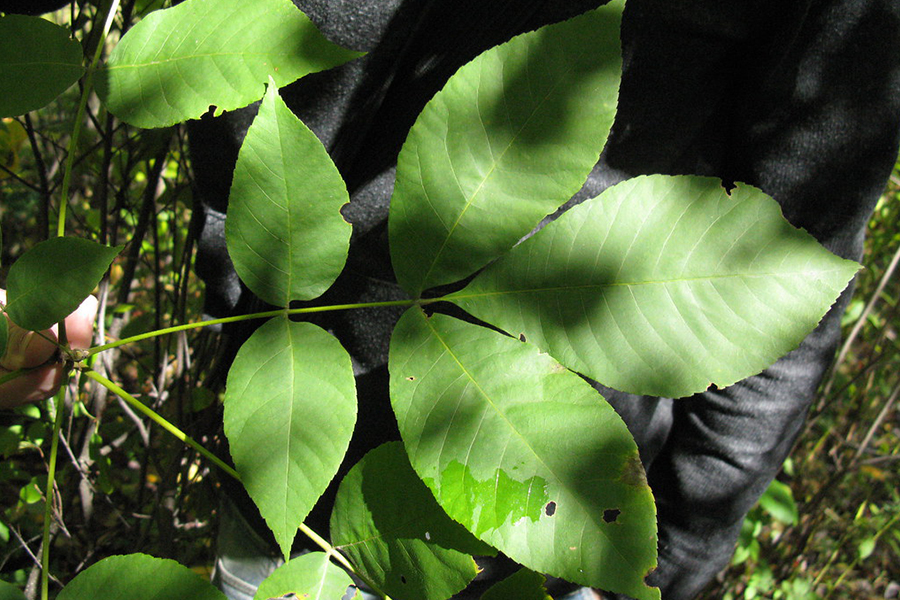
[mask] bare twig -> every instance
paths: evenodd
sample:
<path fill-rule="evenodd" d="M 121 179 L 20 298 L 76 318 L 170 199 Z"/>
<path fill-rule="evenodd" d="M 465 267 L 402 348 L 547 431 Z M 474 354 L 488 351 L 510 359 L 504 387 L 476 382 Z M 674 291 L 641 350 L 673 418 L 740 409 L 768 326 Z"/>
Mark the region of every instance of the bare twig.
<path fill-rule="evenodd" d="M 839 367 L 843 363 L 847 356 L 851 347 L 860 333 L 873 309 L 876 304 L 880 299 L 885 287 L 891 279 L 900 261 L 900 247 L 898 247 L 894 254 L 890 263 L 880 280 L 876 289 L 872 294 L 862 313 L 854 325 L 844 342 L 833 365 L 831 373 L 828 380 L 825 385 L 821 394 L 822 398 L 828 397 L 835 380 L 835 375 Z"/>

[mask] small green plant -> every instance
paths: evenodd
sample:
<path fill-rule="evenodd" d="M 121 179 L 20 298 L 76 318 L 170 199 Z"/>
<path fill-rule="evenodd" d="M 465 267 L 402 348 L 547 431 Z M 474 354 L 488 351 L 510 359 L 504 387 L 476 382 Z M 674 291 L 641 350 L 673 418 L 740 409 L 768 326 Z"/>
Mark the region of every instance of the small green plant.
<path fill-rule="evenodd" d="M 75 352 L 62 344 L 63 359 L 85 378 L 103 387 L 172 433 L 246 488 L 287 558 L 298 528 L 324 550 L 289 561 L 262 584 L 258 599 L 292 593 L 339 599 L 352 580 L 333 560 L 385 597 L 439 600 L 460 591 L 477 574 L 472 555 L 502 552 L 530 570 L 648 600 L 660 595 L 643 580 L 656 564 L 655 508 L 634 441 L 614 411 L 580 374 L 625 391 L 679 397 L 734 383 L 763 369 L 797 345 L 814 327 L 859 267 L 824 251 L 807 233 L 789 227 L 773 199 L 746 185 L 726 192 L 717 179 L 652 176 L 627 181 L 576 207 L 520 243 L 536 226 L 578 190 L 599 157 L 614 118 L 621 63 L 618 35 L 621 1 L 513 39 L 462 68 L 421 112 L 400 154 L 389 222 L 392 263 L 409 300 L 350 306 L 289 306 L 293 300 L 314 301 L 333 284 L 346 261 L 350 231 L 339 210 L 350 199 L 339 174 L 316 137 L 282 102 L 277 88 L 357 56 L 328 42 L 288 0 L 191 0 L 149 14 L 124 35 L 103 63 L 103 41 L 85 70 L 79 45 L 63 29 L 36 18 L 0 17 L 0 80 L 28 81 L 0 104 L 4 116 L 38 109 L 80 78 L 83 88 L 73 145 L 91 89 L 114 117 L 142 129 L 169 127 L 207 112 L 237 109 L 263 98 L 238 157 L 226 226 L 227 247 L 240 277 L 257 296 L 280 309 L 158 329 Z M 233 468 L 92 365 L 104 353 L 146 340 L 221 323 L 267 319 L 242 346 L 228 375 L 223 417 Z M 390 395 L 403 441 L 373 450 L 343 479 L 335 505 L 327 541 L 303 523 L 339 467 L 356 421 L 357 401 L 350 356 L 331 334 L 296 315 L 382 306 L 406 306 L 390 341 Z M 58 235 L 27 250 L 9 269 L 6 315 L 20 327 L 38 331 L 62 320 L 93 290 L 123 248 L 65 235 L 68 183 L 59 190 Z M 221 593 L 174 561 L 135 554 L 105 558 L 84 569 L 60 590 L 60 600 L 93 599 L 101 586 L 106 597 L 223 598 Z M 48 535 L 54 490 L 45 485 L 43 598 L 48 598 Z M 59 431 L 65 418 L 64 388 L 57 400 L 48 481 L 52 483 Z M 539 590 L 542 579 L 525 572 L 500 587 Z M 445 315 L 439 307 L 450 302 L 493 328 Z M 472 278 L 460 289 L 439 297 L 425 292 Z M 111 3 L 107 28 L 119 7 Z"/>

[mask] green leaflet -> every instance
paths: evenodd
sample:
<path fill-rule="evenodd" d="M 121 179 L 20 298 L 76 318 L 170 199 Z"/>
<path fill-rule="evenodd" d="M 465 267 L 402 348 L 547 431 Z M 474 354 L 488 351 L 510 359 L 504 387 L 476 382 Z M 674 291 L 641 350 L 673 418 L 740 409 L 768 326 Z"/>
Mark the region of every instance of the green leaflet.
<path fill-rule="evenodd" d="M 789 525 L 796 525 L 799 521 L 799 512 L 796 502 L 793 497 L 791 489 L 788 485 L 776 479 L 772 481 L 760 499 L 758 503 L 767 513 L 780 522 Z"/>
<path fill-rule="evenodd" d="M 311 552 L 292 559 L 279 567 L 261 583 L 253 600 L 267 600 L 293 594 L 299 599 L 310 600 L 337 600 L 343 597 L 348 587 L 354 583 L 349 575 L 339 567 L 332 563 L 328 555 L 322 552 Z"/>
<path fill-rule="evenodd" d="M 525 569 L 520 569 L 516 573 L 494 585 L 482 595 L 481 600 L 507 600 L 511 599 L 522 600 L 552 600 L 543 586 L 545 578 L 541 574 Z"/>
<path fill-rule="evenodd" d="M 494 550 L 477 540 L 461 526 L 450 519 L 412 469 L 401 444 L 395 442 L 383 445 L 369 452 L 345 477 L 339 489 L 331 519 L 332 543 L 348 556 L 357 569 L 395 600 L 443 600 L 462 590 L 477 574 L 475 562 L 468 554 L 494 554 Z"/>
<path fill-rule="evenodd" d="M 622 2 L 615 2 L 573 19 L 526 34 L 484 53 L 458 71 L 421 112 L 399 155 L 395 190 L 391 202 L 389 230 L 392 259 L 399 283 L 414 297 L 428 288 L 462 279 L 501 254 L 579 190 L 603 149 L 615 112 L 621 68 L 619 29 Z"/>
<path fill-rule="evenodd" d="M 624 593 L 639 599 L 659 598 L 658 591 L 643 584 L 643 577 L 655 566 L 656 548 L 655 509 L 633 439 L 621 419 L 590 385 L 530 344 L 439 314 L 428 317 L 415 307 L 406 312 L 396 327 L 391 344 L 391 399 L 411 464 L 446 512 L 478 537 L 529 568 L 580 583 Z"/>
<path fill-rule="evenodd" d="M 4 581 L 0 581 L 0 600 L 26 600 L 26 597 L 23 592 L 13 585 Z"/>
<path fill-rule="evenodd" d="M 222 110 L 232 110 L 248 105 L 261 97 L 264 85 L 271 76 L 280 88 L 308 74 L 336 66 L 361 54 L 334 46 L 320 34 L 311 21 L 288 0 L 188 0 L 170 8 L 151 13 L 128 32 L 112 52 L 106 65 L 97 72 L 96 86 L 98 94 L 113 114 L 132 125 L 147 128 L 163 127 L 201 116 L 213 105 Z"/>
<path fill-rule="evenodd" d="M 7 313 L 14 322 L 24 329 L 36 331 L 43 330 L 64 319 L 92 292 L 113 260 L 121 250 L 122 246 L 108 247 L 86 239 L 71 237 L 57 237 L 39 243 L 26 252 L 11 266 L 7 280 Z"/>
<path fill-rule="evenodd" d="M 264 324 L 241 347 L 229 372 L 224 407 L 224 428 L 236 468 L 245 487 L 266 521 L 286 558 L 298 528 L 335 474 L 348 447 L 356 418 L 355 382 L 349 356 L 337 340 L 321 328 L 306 322 L 293 322 L 277 316 Z"/>
<path fill-rule="evenodd" d="M 151 598 L 155 600 L 226 600 L 225 595 L 196 573 L 172 560 L 156 558 L 142 554 L 131 554 L 105 558 L 77 575 L 57 596 L 57 600 L 96 600 L 101 597 L 105 600 L 133 600 L 137 598 Z"/>
<path fill-rule="evenodd" d="M 713 384 L 722 388 L 762 370 L 796 346 L 814 328 L 860 266 L 834 256 L 803 231 L 794 229 L 785 221 L 776 202 L 755 188 L 741 185 L 728 195 L 715 178 L 651 176 L 626 181 L 573 209 L 483 271 L 468 287 L 448 298 L 470 313 L 542 348 L 566 366 L 615 389 L 641 394 L 680 397 L 703 391 Z"/>
<path fill-rule="evenodd" d="M 0 117 L 16 116 L 41 108 L 52 101 L 76 82 L 83 72 L 81 45 L 76 41 L 71 39 L 66 29 L 39 17 L 8 15 L 0 18 L 0 81 L 4 81 L 3 92 L 0 96 Z"/>
<path fill-rule="evenodd" d="M 229 199 L 229 208 L 226 220 L 226 239 L 230 256 L 238 274 L 247 286 L 262 299 L 276 306 L 287 306 L 291 300 L 310 300 L 322 294 L 340 274 L 348 253 L 351 226 L 341 217 L 340 208 L 350 200 L 344 182 L 320 141 L 288 108 L 281 99 L 271 81 L 258 113 L 247 133 L 239 154 Z"/>

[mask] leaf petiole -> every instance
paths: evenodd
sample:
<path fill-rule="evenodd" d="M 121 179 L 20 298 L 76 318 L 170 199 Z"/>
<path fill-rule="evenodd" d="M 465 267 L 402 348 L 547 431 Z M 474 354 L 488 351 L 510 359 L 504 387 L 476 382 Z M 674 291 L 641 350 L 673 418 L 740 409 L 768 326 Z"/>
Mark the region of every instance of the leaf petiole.
<path fill-rule="evenodd" d="M 174 425 L 113 382 L 95 371 L 87 369 L 83 371 L 86 376 L 96 381 L 121 398 L 134 408 L 148 417 L 184 443 L 190 446 L 234 478 L 240 480 L 239 476 L 235 470 Z"/>
<path fill-rule="evenodd" d="M 83 370 L 84 374 L 105 387 L 124 400 L 130 405 L 148 417 L 184 443 L 192 447 L 236 480 L 241 481 L 240 475 L 232 468 L 174 425 L 113 382 L 95 371 L 91 370 Z M 304 534 L 347 569 L 364 579 L 371 589 L 384 598 L 389 598 L 362 575 L 356 571 L 346 557 L 319 535 L 302 522 L 298 529 Z M 56 445 L 58 434 L 57 430 L 51 455 L 51 470 L 54 464 Z M 57 417 L 57 428 L 60 421 Z M 274 311 L 279 314 L 284 311 Z M 45 595 L 41 600 L 47 600 Z M 45 543 L 45 549 L 49 546 Z"/>
<path fill-rule="evenodd" d="M 268 318 L 285 315 L 309 314 L 313 313 L 370 308 L 422 305 L 433 303 L 443 299 L 442 297 L 425 299 L 388 301 L 297 308 L 293 309 L 281 309 L 189 323 L 140 334 L 94 347 L 86 351 L 86 358 L 103 351 L 154 337 L 215 325 L 258 319 Z"/>

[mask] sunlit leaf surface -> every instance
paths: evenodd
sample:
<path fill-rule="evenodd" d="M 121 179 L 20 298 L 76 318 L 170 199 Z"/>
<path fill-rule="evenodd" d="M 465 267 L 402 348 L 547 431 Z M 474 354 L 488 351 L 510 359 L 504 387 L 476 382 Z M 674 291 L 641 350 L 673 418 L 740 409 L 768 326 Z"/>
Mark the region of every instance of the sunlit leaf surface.
<path fill-rule="evenodd" d="M 347 573 L 331 561 L 328 555 L 322 552 L 311 552 L 292 559 L 279 567 L 261 583 L 253 600 L 267 600 L 293 594 L 297 599 L 312 600 L 334 600 L 341 599 L 353 581 Z"/>
<path fill-rule="evenodd" d="M 163 127 L 201 116 L 212 105 L 222 110 L 234 110 L 262 98 L 265 84 L 271 76 L 279 88 L 307 74 L 337 65 L 360 55 L 331 44 L 319 32 L 310 20 L 288 0 L 188 0 L 170 8 L 153 12 L 128 31 L 110 55 L 106 64 L 96 75 L 96 90 L 111 112 L 124 121 L 143 128 Z"/>
<path fill-rule="evenodd" d="M 626 181 L 573 209 L 483 271 L 467 288 L 452 296 L 453 301 L 472 314 L 546 350 L 565 365 L 615 389 L 641 394 L 680 397 L 703 391 L 712 384 L 723 387 L 761 371 L 796 346 L 815 327 L 860 266 L 834 256 L 803 231 L 794 229 L 783 218 L 776 202 L 755 188 L 740 185 L 728 195 L 715 178 L 651 176 Z"/>
<path fill-rule="evenodd" d="M 530 569 L 643 599 L 659 598 L 658 590 L 646 586 L 641 579 L 656 565 L 655 508 L 634 441 L 619 417 L 589 384 L 534 347 L 490 330 L 438 314 L 428 317 L 415 307 L 403 315 L 395 330 L 391 347 L 391 398 L 411 464 L 447 513 L 478 537 Z"/>
<path fill-rule="evenodd" d="M 399 283 L 414 297 L 427 288 L 462 279 L 505 251 L 580 189 L 602 150 L 614 116 L 621 69 L 619 30 L 621 3 L 615 2 L 577 18 L 527 34 L 486 52 L 459 70 L 421 113 L 400 153 L 389 224 L 392 259 Z"/>

